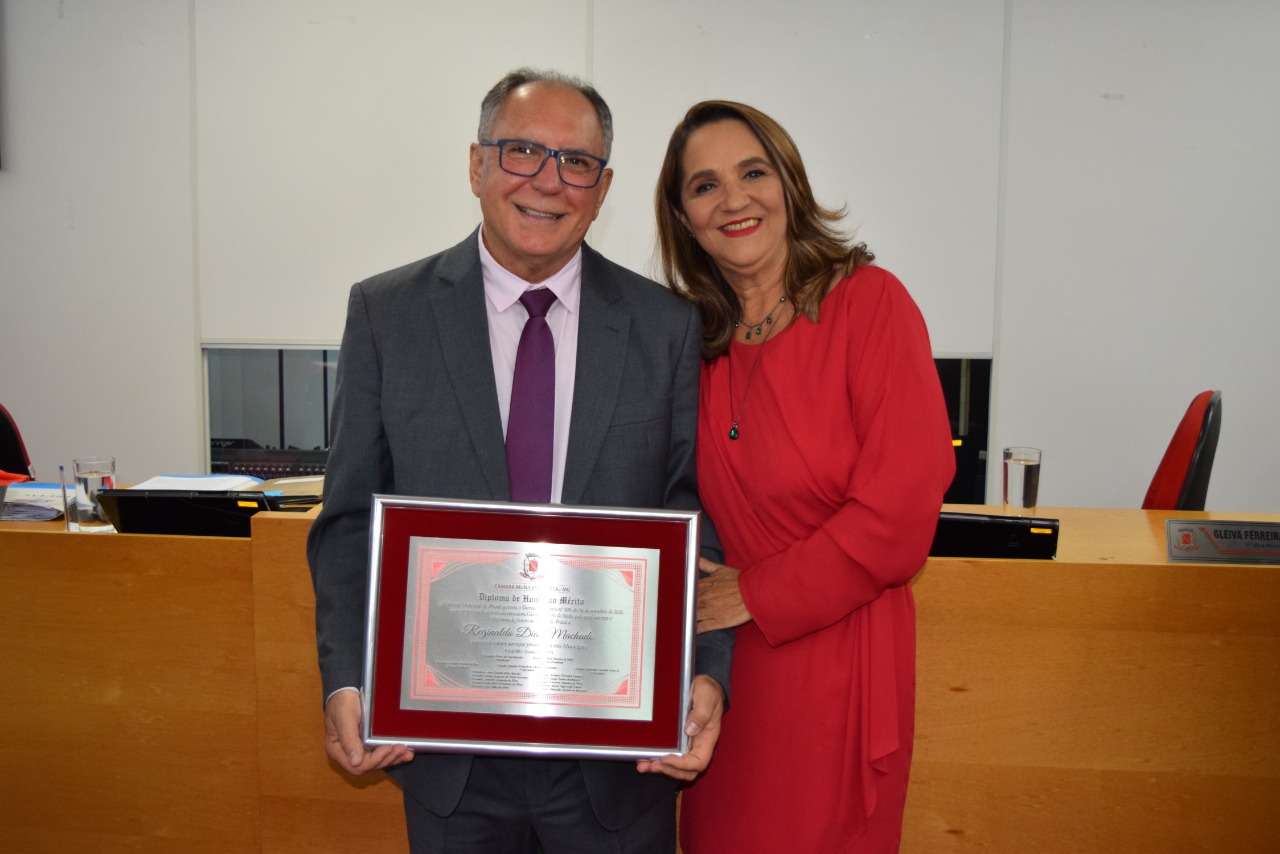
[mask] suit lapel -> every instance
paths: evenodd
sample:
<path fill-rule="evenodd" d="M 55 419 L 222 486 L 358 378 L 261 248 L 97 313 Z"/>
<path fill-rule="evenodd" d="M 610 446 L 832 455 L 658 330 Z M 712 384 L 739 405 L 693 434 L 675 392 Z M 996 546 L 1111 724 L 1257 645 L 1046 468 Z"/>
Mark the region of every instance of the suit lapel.
<path fill-rule="evenodd" d="M 563 504 L 581 503 L 620 393 L 631 322 L 631 315 L 621 310 L 622 290 L 599 255 L 584 244 L 582 283 L 574 393 L 567 457 L 562 493 Z"/>
<path fill-rule="evenodd" d="M 441 263 L 431 296 L 432 313 L 437 335 L 463 423 L 460 427 L 471 436 L 489 492 L 494 499 L 504 500 L 509 497 L 505 451 L 488 331 L 488 324 L 476 233 L 450 251 Z"/>

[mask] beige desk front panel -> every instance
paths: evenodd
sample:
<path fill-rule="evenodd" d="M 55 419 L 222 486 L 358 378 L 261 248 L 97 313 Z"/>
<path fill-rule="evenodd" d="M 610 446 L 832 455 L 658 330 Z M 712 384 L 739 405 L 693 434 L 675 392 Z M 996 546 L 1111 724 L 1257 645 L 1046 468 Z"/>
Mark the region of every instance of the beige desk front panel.
<path fill-rule="evenodd" d="M 1058 561 L 1030 562 L 931 559 L 915 583 L 919 619 L 918 736 L 904 831 L 903 852 L 1271 852 L 1280 849 L 1280 605 L 1280 568 L 1165 564 L 1162 514 L 1124 510 L 1045 510 L 1063 520 Z M 325 759 L 313 636 L 313 601 L 303 548 L 311 514 L 265 513 L 255 517 L 253 540 L 67 535 L 50 526 L 0 526 L 0 688 L 7 733 L 0 750 L 0 851 L 405 852 L 399 790 L 384 777 L 356 781 L 340 775 Z"/>
<path fill-rule="evenodd" d="M 10 531 L 7 523 L 0 527 L 0 699 L 4 732 L 0 746 L 0 850 L 11 852 L 192 851 L 246 852 L 259 850 L 259 766 L 250 541 L 222 539 L 195 542 L 188 538 L 66 534 L 55 528 Z"/>
<path fill-rule="evenodd" d="M 916 582 L 919 631 L 917 736 L 903 847 L 906 852 L 1272 852 L 1280 850 L 1280 567 L 1165 563 L 1164 520 L 1169 513 L 1064 509 L 1043 511 L 1062 520 L 1058 561 L 1024 562 L 931 559 Z"/>

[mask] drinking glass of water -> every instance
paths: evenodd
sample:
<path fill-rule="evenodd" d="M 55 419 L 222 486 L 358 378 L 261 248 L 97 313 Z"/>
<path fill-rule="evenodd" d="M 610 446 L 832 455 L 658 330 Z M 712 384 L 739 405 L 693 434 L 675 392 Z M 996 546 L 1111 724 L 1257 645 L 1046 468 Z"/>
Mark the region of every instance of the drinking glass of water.
<path fill-rule="evenodd" d="M 110 524 L 103 511 L 99 498 L 100 490 L 114 488 L 115 458 L 107 456 L 79 457 L 73 460 L 75 483 L 75 495 L 76 517 L 81 531 L 89 531 L 108 528 Z"/>
<path fill-rule="evenodd" d="M 1036 510 L 1041 462 L 1041 449 L 1029 447 L 1008 447 L 1003 450 L 1003 499 L 1005 515 L 1022 516 L 1035 516 Z"/>

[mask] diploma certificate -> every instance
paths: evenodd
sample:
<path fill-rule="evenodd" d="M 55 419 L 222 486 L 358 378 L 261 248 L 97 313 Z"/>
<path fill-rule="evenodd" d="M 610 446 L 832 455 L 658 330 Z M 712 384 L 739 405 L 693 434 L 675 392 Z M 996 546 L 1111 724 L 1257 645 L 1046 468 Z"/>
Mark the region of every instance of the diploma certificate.
<path fill-rule="evenodd" d="M 429 751 L 649 758 L 687 750 L 683 729 L 692 677 L 698 523 L 697 512 L 461 501 L 375 496 L 366 630 L 364 739 L 369 744 L 402 744 Z"/>
<path fill-rule="evenodd" d="M 417 630 L 406 636 L 401 697 L 402 708 L 432 710 L 647 720 L 652 712 L 653 660 L 657 610 L 655 575 L 659 556 L 655 550 L 540 543 L 521 543 L 418 537 L 410 539 L 410 574 L 405 621 Z"/>

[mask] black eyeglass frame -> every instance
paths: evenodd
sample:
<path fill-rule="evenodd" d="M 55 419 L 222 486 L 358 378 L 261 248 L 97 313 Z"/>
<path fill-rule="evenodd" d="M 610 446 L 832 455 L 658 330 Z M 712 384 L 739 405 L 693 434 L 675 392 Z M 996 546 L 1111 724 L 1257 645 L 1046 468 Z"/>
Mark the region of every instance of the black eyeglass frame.
<path fill-rule="evenodd" d="M 497 148 L 500 168 L 507 173 L 523 177 L 534 177 L 542 171 L 548 159 L 555 158 L 558 177 L 568 186 L 583 189 L 590 189 L 598 185 L 608 161 L 595 155 L 579 150 L 556 150 L 531 140 L 516 138 L 504 138 L 500 139 L 480 139 L 479 144 L 483 146 L 492 146 Z M 522 143 L 532 148 L 542 149 L 545 153 L 544 158 L 531 173 L 517 172 L 505 165 L 502 148 L 509 143 Z M 563 171 L 563 162 L 560 158 L 565 155 L 572 155 L 589 159 L 600 164 L 599 170 L 596 174 L 595 181 L 588 185 L 582 185 L 566 178 Z"/>

